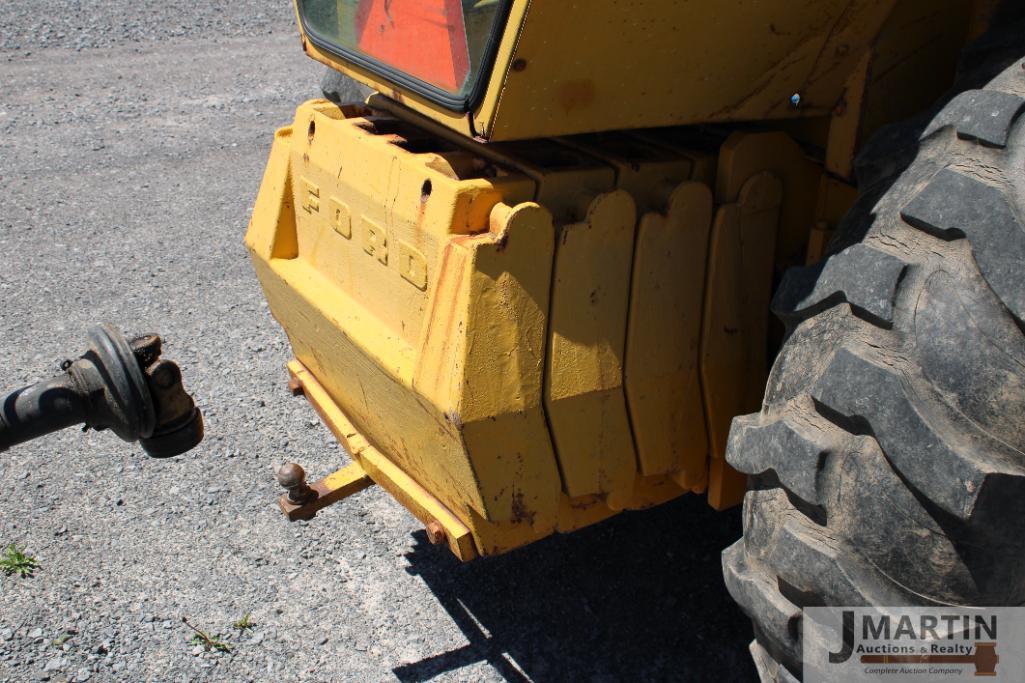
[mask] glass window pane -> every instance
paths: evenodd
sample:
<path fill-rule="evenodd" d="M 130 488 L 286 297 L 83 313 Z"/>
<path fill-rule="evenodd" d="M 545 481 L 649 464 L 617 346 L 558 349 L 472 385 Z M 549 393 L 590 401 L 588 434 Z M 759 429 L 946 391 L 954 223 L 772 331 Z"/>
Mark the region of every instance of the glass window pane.
<path fill-rule="evenodd" d="M 311 36 L 345 52 L 357 52 L 453 95 L 464 96 L 474 87 L 486 56 L 485 52 L 496 21 L 501 0 L 300 0 L 299 7 L 306 30 Z"/>

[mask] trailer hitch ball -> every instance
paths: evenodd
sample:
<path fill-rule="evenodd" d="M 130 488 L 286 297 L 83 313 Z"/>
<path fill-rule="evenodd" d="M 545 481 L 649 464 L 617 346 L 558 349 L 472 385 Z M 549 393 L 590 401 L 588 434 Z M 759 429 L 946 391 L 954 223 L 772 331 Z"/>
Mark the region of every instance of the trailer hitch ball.
<path fill-rule="evenodd" d="M 89 331 L 90 347 L 79 359 L 62 363 L 63 373 L 54 378 L 11 392 L 0 402 L 0 452 L 12 446 L 73 425 L 84 423 L 85 427 L 98 430 L 109 429 L 126 442 L 138 441 L 149 456 L 161 458 L 179 455 L 198 445 L 203 437 L 203 418 L 192 397 L 185 391 L 180 370 L 176 364 L 160 357 L 163 347 L 160 337 L 154 334 L 140 336 L 130 342 L 111 325 L 99 325 Z"/>
<path fill-rule="evenodd" d="M 317 493 L 307 484 L 305 471 L 301 466 L 295 463 L 286 463 L 277 470 L 276 476 L 279 484 L 286 489 L 288 501 L 294 505 L 303 505 L 317 498 Z"/>

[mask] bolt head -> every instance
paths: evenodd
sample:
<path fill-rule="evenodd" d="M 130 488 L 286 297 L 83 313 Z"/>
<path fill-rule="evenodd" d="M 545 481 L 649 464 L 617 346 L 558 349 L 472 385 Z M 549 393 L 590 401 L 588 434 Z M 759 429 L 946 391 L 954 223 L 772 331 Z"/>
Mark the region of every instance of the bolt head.
<path fill-rule="evenodd" d="M 277 481 L 283 487 L 287 489 L 295 488 L 304 484 L 306 475 L 304 469 L 296 463 L 286 463 L 279 468 L 276 474 Z"/>
<path fill-rule="evenodd" d="M 446 535 L 445 529 L 440 522 L 436 520 L 433 520 L 427 524 L 426 529 L 428 539 L 431 544 L 437 545 L 445 541 Z"/>

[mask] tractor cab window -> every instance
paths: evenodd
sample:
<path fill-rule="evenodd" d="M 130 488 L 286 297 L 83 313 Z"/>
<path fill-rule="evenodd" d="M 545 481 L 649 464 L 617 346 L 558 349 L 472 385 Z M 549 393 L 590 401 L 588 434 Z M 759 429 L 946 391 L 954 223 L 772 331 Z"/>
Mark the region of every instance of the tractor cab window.
<path fill-rule="evenodd" d="M 466 101 L 477 83 L 488 59 L 489 49 L 496 41 L 504 0 L 299 0 L 298 4 L 305 31 L 317 46 L 370 69 L 390 80 L 404 81 L 415 90 L 410 78 L 424 86 L 425 94 L 438 93 L 442 99 Z"/>

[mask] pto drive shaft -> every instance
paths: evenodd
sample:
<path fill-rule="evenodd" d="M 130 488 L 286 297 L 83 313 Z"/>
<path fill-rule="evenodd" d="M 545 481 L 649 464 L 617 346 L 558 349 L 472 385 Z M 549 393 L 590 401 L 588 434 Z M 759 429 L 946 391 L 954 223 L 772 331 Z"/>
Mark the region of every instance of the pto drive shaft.
<path fill-rule="evenodd" d="M 160 458 L 179 455 L 196 446 L 203 439 L 203 419 L 192 398 L 184 389 L 180 370 L 175 363 L 161 358 L 161 338 L 156 335 L 145 335 L 128 342 L 122 334 L 110 325 L 99 325 L 89 331 L 90 347 L 79 359 L 62 363 L 63 375 L 9 393 L 0 404 L 0 452 L 12 446 L 73 425 L 84 423 L 86 427 L 98 430 L 109 429 L 125 441 L 139 441 L 147 455 Z"/>

